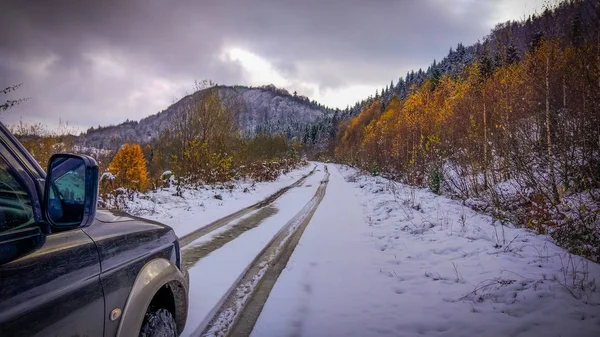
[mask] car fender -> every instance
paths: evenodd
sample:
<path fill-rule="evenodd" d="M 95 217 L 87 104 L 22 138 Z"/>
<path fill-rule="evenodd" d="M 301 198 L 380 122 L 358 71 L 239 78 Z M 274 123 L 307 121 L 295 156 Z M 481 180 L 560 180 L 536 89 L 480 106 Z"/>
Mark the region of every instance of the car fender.
<path fill-rule="evenodd" d="M 166 259 L 160 258 L 149 262 L 142 268 L 138 274 L 130 292 L 122 314 L 117 333 L 117 337 L 122 337 L 137 336 L 141 328 L 147 309 L 156 293 L 165 285 L 169 285 L 175 297 L 175 319 L 180 333 L 183 330 L 187 317 L 188 302 L 187 304 L 188 278 L 187 273 L 182 273 L 176 266 Z"/>

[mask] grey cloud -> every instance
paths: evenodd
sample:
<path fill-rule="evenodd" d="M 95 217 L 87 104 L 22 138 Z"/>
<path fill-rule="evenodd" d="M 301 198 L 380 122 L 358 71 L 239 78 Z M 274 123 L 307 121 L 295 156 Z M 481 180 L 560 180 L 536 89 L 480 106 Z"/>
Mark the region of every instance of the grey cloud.
<path fill-rule="evenodd" d="M 434 58 L 439 58 L 459 42 L 471 43 L 488 32 L 488 20 L 493 9 L 493 1 L 471 1 L 458 12 L 446 1 L 435 0 L 421 1 L 323 1 L 319 0 L 299 1 L 272 0 L 258 1 L 164 1 L 152 0 L 116 1 L 55 1 L 7 0 L 0 4 L 3 19 L 0 23 L 0 87 L 23 82 L 23 87 L 15 94 L 33 98 L 1 116 L 4 123 L 14 123 L 22 116 L 24 120 L 56 123 L 59 117 L 78 126 L 118 123 L 126 119 L 137 119 L 166 108 L 172 98 L 191 86 L 193 79 L 210 78 L 223 84 L 248 84 L 241 65 L 219 58 L 223 48 L 229 46 L 244 48 L 268 60 L 300 90 L 303 82 L 316 83 L 321 90 L 359 84 L 385 85 L 388 81 L 402 75 L 414 65 L 426 65 Z M 121 69 L 125 74 L 111 73 Z M 99 67 L 103 57 L 107 63 Z"/>

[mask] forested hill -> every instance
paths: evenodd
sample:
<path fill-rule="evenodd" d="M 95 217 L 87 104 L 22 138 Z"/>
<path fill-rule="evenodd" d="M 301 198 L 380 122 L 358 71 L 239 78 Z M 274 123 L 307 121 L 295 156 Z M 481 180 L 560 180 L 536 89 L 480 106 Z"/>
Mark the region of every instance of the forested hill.
<path fill-rule="evenodd" d="M 242 135 L 250 137 L 259 134 L 273 135 L 283 133 L 290 139 L 304 139 L 306 143 L 316 140 L 316 130 L 310 127 L 318 122 L 333 118 L 336 111 L 328 108 L 314 101 L 310 101 L 307 97 L 289 93 L 284 89 L 279 89 L 272 85 L 258 87 L 234 86 L 216 86 L 224 103 L 229 105 Z M 139 121 L 127 121 L 121 124 L 103 127 L 91 128 L 80 138 L 83 144 L 90 147 L 103 148 L 113 148 L 127 142 L 148 143 L 155 139 L 175 122 L 193 111 L 195 104 L 199 104 L 204 89 L 184 97 L 164 110 Z"/>
<path fill-rule="evenodd" d="M 321 139 L 336 133 L 337 122 L 355 116 L 376 101 L 380 101 L 384 108 L 394 97 L 405 99 L 411 91 L 411 87 L 421 87 L 428 78 L 437 81 L 445 74 L 455 79 L 463 75 L 467 67 L 476 62 L 481 65 L 483 71 L 491 73 L 505 65 L 523 59 L 527 53 L 537 48 L 543 40 L 556 39 L 563 45 L 570 43 L 580 45 L 584 40 L 594 44 L 600 44 L 598 37 L 598 19 L 600 8 L 599 0 L 571 0 L 561 2 L 554 7 L 548 7 L 541 13 L 532 15 L 524 20 L 510 21 L 498 24 L 491 32 L 480 41 L 470 46 L 465 46 L 460 42 L 454 47 L 450 47 L 448 54 L 441 61 L 434 60 L 427 69 L 414 70 L 378 90 L 370 96 L 340 111 L 334 120 L 329 119 L 320 121 L 311 127 L 318 133 L 317 139 Z"/>
<path fill-rule="evenodd" d="M 600 7 L 597 0 L 564 1 L 555 8 L 521 22 L 512 22 L 500 25 L 481 43 L 465 48 L 460 47 L 439 63 L 435 63 L 426 71 L 408 75 L 406 80 L 361 103 L 363 107 L 356 116 L 340 124 L 335 142 L 336 160 L 369 170 L 374 174 L 385 174 L 412 185 L 427 186 L 437 193 L 448 193 L 463 199 L 471 206 L 491 212 L 502 223 L 507 220 L 553 236 L 558 243 L 600 261 Z"/>
<path fill-rule="evenodd" d="M 519 20 L 500 23 L 485 37 L 479 42 L 469 46 L 458 43 L 456 47 L 450 49 L 447 55 L 439 62 L 435 60 L 426 70 L 420 69 L 411 71 L 394 83 L 393 81 L 366 99 L 358 102 L 348 109 L 350 115 L 356 115 L 364 108 L 375 100 L 381 98 L 385 105 L 395 96 L 405 99 L 413 85 L 421 86 L 426 79 L 437 79 L 443 75 L 448 75 L 454 78 L 462 75 L 466 67 L 476 61 L 486 68 L 486 71 L 492 72 L 501 66 L 524 58 L 527 52 L 536 48 L 543 39 L 558 39 L 563 44 L 572 43 L 579 46 L 583 41 L 598 41 L 598 17 L 599 5 L 597 0 L 571 0 L 560 2 L 555 8 L 547 7 L 542 13 L 529 16 L 526 20 Z"/>

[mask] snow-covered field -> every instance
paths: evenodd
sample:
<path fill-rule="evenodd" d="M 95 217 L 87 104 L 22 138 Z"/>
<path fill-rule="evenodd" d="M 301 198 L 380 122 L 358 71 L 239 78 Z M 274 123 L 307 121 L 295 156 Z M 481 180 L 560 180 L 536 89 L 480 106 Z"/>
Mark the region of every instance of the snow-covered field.
<path fill-rule="evenodd" d="M 491 217 L 477 213 L 457 201 L 436 195 L 424 189 L 415 189 L 376 177 L 358 175 L 356 170 L 336 165 L 328 165 L 331 174 L 327 193 L 272 291 L 252 333 L 253 336 L 496 336 L 600 336 L 600 265 L 570 254 L 554 244 L 549 237 L 536 235 L 523 229 L 494 222 Z"/>
<path fill-rule="evenodd" d="M 304 167 L 282 175 L 272 182 L 262 182 L 242 181 L 234 183 L 232 190 L 223 186 L 218 187 L 212 186 L 197 189 L 191 188 L 184 188 L 180 196 L 176 195 L 176 188 L 174 187 L 160 189 L 156 192 L 149 192 L 138 196 L 132 201 L 126 201 L 125 210 L 131 214 L 158 221 L 172 227 L 179 237 L 183 236 L 214 221 L 238 210 L 249 206 L 266 198 L 277 191 L 293 183 L 314 168 L 314 162 Z"/>

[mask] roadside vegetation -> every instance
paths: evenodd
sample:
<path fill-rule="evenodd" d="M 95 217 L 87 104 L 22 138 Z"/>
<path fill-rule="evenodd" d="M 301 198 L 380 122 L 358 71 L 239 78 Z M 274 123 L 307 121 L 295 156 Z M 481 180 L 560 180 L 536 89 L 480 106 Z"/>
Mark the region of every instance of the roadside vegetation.
<path fill-rule="evenodd" d="M 111 149 L 98 149 L 79 146 L 78 137 L 74 135 L 74 129 L 63 123 L 56 129 L 50 129 L 41 124 L 30 125 L 22 123 L 11 127 L 12 131 L 43 168 L 52 154 L 62 152 L 71 152 L 91 155 L 98 161 L 101 175 L 100 188 L 101 205 L 118 208 L 123 205 L 124 199 L 132 199 L 139 193 L 162 188 L 175 186 L 180 196 L 184 188 L 197 188 L 204 185 L 216 185 L 231 184 L 240 179 L 250 179 L 254 181 L 273 181 L 280 175 L 306 163 L 300 157 L 300 144 L 289 141 L 283 134 L 272 135 L 260 134 L 251 138 L 242 137 L 238 129 L 232 112 L 238 102 L 219 96 L 217 90 L 208 88 L 191 103 L 182 117 L 174 122 L 155 139 L 145 144 L 139 144 L 130 142 L 123 144 L 112 144 Z"/>
<path fill-rule="evenodd" d="M 24 147 L 30 152 L 41 167 L 45 170 L 48 162 L 51 156 L 56 153 L 72 152 L 76 147 L 75 135 L 76 130 L 67 123 L 60 121 L 58 127 L 54 128 L 50 128 L 41 123 L 33 124 L 27 124 L 22 121 L 18 124 L 9 126 L 10 131 L 16 136 Z"/>

